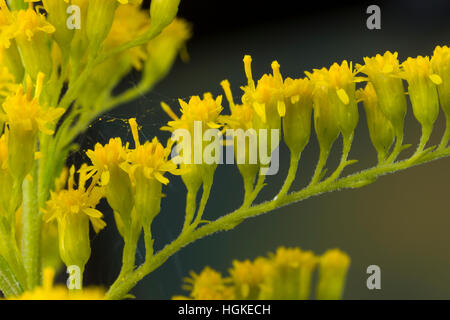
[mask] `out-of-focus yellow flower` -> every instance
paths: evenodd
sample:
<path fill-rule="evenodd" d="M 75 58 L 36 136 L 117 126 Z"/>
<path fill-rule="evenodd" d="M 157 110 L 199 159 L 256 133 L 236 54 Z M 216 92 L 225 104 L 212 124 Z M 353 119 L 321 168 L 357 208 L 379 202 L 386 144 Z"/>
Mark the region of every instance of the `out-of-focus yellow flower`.
<path fill-rule="evenodd" d="M 149 14 L 145 11 L 140 9 L 140 6 L 136 5 L 125 5 L 118 7 L 115 13 L 114 20 L 110 31 L 103 44 L 105 50 L 110 50 L 119 46 L 136 38 L 144 33 L 148 30 L 150 23 Z M 147 57 L 145 47 L 139 46 L 138 47 L 134 47 L 120 54 L 120 58 L 125 58 L 129 64 L 133 65 L 138 70 L 142 69 L 143 62 Z"/>
<path fill-rule="evenodd" d="M 173 299 L 180 300 L 190 299 L 199 300 L 230 300 L 234 299 L 234 294 L 233 289 L 227 286 L 226 284 L 229 280 L 222 278 L 221 274 L 214 270 L 206 266 L 200 274 L 197 274 L 193 272 L 190 273 L 191 277 L 189 278 L 185 278 L 185 285 L 182 287 L 186 290 L 190 291 L 190 297 L 177 296 Z"/>
<path fill-rule="evenodd" d="M 317 289 L 317 298 L 321 300 L 334 300 L 341 299 L 345 283 L 346 276 L 350 263 L 350 257 L 338 249 L 333 249 L 328 251 L 319 259 L 319 281 Z"/>
<path fill-rule="evenodd" d="M 26 291 L 21 295 L 17 297 L 10 298 L 10 300 L 103 300 L 105 293 L 104 289 L 97 287 L 86 288 L 72 292 L 67 289 L 64 285 L 54 285 L 54 279 L 55 273 L 54 269 L 50 268 L 45 268 L 43 271 L 43 285 L 35 288 L 31 291 Z"/>
<path fill-rule="evenodd" d="M 46 221 L 49 222 L 55 219 L 58 223 L 59 243 L 60 255 L 66 266 L 76 265 L 83 269 L 89 258 L 91 253 L 89 234 L 89 221 L 91 222 L 95 232 L 98 232 L 106 226 L 106 223 L 102 220 L 103 214 L 95 208 L 104 194 L 103 190 L 93 182 L 86 188 L 86 183 L 89 178 L 85 173 L 84 167 L 80 171 L 80 175 L 75 189 L 75 168 L 71 167 L 68 184 L 68 188 L 56 192 L 52 192 L 50 199 L 46 204 L 46 208 L 42 210 L 46 216 Z"/>
<path fill-rule="evenodd" d="M 178 53 L 182 54 L 182 59 L 188 59 L 185 44 L 192 34 L 191 27 L 189 23 L 182 19 L 174 19 L 161 33 L 161 34 L 149 41 L 146 47 L 146 55 L 147 57 L 143 71 L 142 78 L 143 83 L 150 87 L 167 74 Z"/>
<path fill-rule="evenodd" d="M 442 84 L 442 80 L 440 76 L 432 72 L 432 66 L 429 57 L 418 56 L 417 58 L 409 58 L 404 62 L 402 63 L 403 71 L 400 75 L 408 81 L 408 91 L 413 109 L 413 113 L 427 134 L 431 133 L 434 123 L 437 118 L 439 111 L 439 99 L 437 89 L 438 85 Z"/>
<path fill-rule="evenodd" d="M 252 261 L 233 261 L 233 266 L 229 271 L 230 277 L 225 278 L 218 272 L 206 266 L 199 275 L 191 271 L 191 277 L 185 279 L 184 289 L 191 292 L 189 297 L 177 296 L 173 299 L 207 299 L 230 299 L 249 300 L 284 299 L 290 300 L 309 299 L 311 292 L 313 273 L 319 263 L 320 265 L 319 283 L 317 287 L 317 299 L 337 299 L 341 298 L 346 275 L 350 260 L 346 254 L 336 249 L 327 251 L 323 256 L 316 256 L 312 251 L 304 251 L 297 248 L 289 248 L 279 247 L 275 253 L 265 257 L 259 257 Z"/>
<path fill-rule="evenodd" d="M 33 95 L 31 78 L 27 77 L 27 84 L 25 93 L 23 85 L 20 84 L 15 94 L 7 97 L 2 106 L 5 113 L 5 119 L 10 131 L 9 148 L 9 155 L 10 157 L 9 166 L 13 175 L 18 179 L 23 179 L 31 169 L 34 160 L 34 156 L 38 131 L 50 135 L 54 133 L 53 128 L 57 119 L 65 112 L 62 108 L 46 108 L 42 107 L 39 101 L 42 90 L 44 78 L 44 74 L 40 73 L 37 78 L 35 90 Z"/>

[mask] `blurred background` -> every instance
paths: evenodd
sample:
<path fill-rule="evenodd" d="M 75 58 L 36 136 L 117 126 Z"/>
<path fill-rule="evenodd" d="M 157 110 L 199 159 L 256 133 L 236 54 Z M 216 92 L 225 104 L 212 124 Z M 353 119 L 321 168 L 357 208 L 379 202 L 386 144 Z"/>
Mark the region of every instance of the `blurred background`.
<path fill-rule="evenodd" d="M 352 259 L 344 299 L 450 299 L 450 218 L 449 201 L 450 181 L 449 158 L 437 161 L 381 178 L 376 183 L 357 190 L 347 190 L 321 195 L 244 222 L 233 230 L 216 234 L 185 247 L 138 285 L 132 292 L 139 299 L 168 299 L 177 294 L 186 294 L 181 289 L 183 279 L 192 270 L 198 273 L 207 265 L 225 274 L 234 259 L 252 259 L 282 246 L 297 246 L 321 254 L 330 248 L 339 248 L 349 254 Z M 210 92 L 215 95 L 222 94 L 219 83 L 225 78 L 230 80 L 236 102 L 241 98 L 240 86 L 245 83 L 242 59 L 245 54 L 252 54 L 254 79 L 271 72 L 270 65 L 275 58 L 280 64 L 283 76 L 302 77 L 305 71 L 328 66 L 346 59 L 360 64 L 363 57 L 398 50 L 400 60 L 419 55 L 431 55 L 436 45 L 448 45 L 450 34 L 450 2 L 446 0 L 398 0 L 366 2 L 362 1 L 335 1 L 328 5 L 323 2 L 277 1 L 240 1 L 182 0 L 179 15 L 192 23 L 194 34 L 188 45 L 189 63 L 177 62 L 166 79 L 135 102 L 122 106 L 103 117 L 78 139 L 84 149 L 92 147 L 96 141 L 104 143 L 111 137 L 119 136 L 130 141 L 130 131 L 121 119 L 135 116 L 142 127 L 142 138 L 169 138 L 159 127 L 169 119 L 160 109 L 160 101 L 165 101 L 174 108 L 178 108 L 177 99 Z M 90 284 L 108 286 L 120 272 L 122 241 L 115 229 L 111 211 L 106 211 L 108 227 L 92 240 L 93 255 L 87 267 L 86 281 Z M 156 251 L 173 240 L 181 230 L 184 214 L 185 188 L 179 177 L 171 177 L 171 183 L 166 189 L 161 212 L 153 224 Z M 211 197 L 205 213 L 205 219 L 214 219 L 231 211 L 241 204 L 243 192 L 241 178 L 235 166 L 221 165 L 217 171 Z M 360 160 L 345 173 L 363 169 L 376 164 L 376 154 L 370 142 L 364 112 L 361 105 L 359 124 L 350 158 Z M 318 146 L 314 133 L 302 157 L 299 174 L 294 189 L 303 187 L 312 175 L 318 156 Z M 287 172 L 289 155 L 284 145 L 280 154 L 281 164 L 280 173 L 267 179 L 269 183 L 257 201 L 271 199 L 279 189 Z M 368 290 L 366 286 L 366 268 L 373 264 L 381 267 L 381 290 Z M 381 7 L 381 30 L 368 30 L 366 9 L 372 3 Z M 417 144 L 421 129 L 409 109 L 406 126 L 406 143 Z M 431 142 L 437 143 L 444 130 L 442 111 Z M 337 142 L 329 161 L 330 170 L 336 166 L 341 146 Z M 138 76 L 132 75 L 123 82 L 124 87 L 133 86 Z M 144 251 L 142 242 L 136 261 L 142 263 Z M 103 202 L 102 211 L 108 207 Z"/>

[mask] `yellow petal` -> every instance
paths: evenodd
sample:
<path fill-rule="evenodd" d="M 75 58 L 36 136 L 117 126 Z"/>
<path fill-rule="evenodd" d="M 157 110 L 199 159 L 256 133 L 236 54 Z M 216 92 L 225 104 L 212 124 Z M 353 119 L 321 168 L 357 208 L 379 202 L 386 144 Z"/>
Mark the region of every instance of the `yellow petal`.
<path fill-rule="evenodd" d="M 437 85 L 438 85 L 442 84 L 442 80 L 440 76 L 436 74 L 431 74 L 429 77 L 432 82 Z"/>
<path fill-rule="evenodd" d="M 349 98 L 345 90 L 343 89 L 338 89 L 337 92 L 337 94 L 339 98 L 345 105 L 349 104 Z"/>

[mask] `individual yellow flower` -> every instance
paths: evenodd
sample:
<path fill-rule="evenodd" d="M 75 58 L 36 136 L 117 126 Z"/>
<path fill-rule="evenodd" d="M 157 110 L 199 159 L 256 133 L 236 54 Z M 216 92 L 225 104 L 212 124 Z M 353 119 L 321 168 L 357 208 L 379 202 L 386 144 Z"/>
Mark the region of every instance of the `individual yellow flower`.
<path fill-rule="evenodd" d="M 242 103 L 251 105 L 254 108 L 255 112 L 262 123 L 259 125 L 255 122 L 255 128 L 264 127 L 265 122 L 271 129 L 279 129 L 281 125 L 280 118 L 285 115 L 286 109 L 284 98 L 284 86 L 283 79 L 280 72 L 280 65 L 276 60 L 271 63 L 273 74 L 265 74 L 258 81 L 256 87 L 252 75 L 251 64 L 252 60 L 250 56 L 246 55 L 244 58 L 244 64 L 245 72 L 248 82 L 247 86 L 243 86 L 244 93 L 242 97 Z"/>
<path fill-rule="evenodd" d="M 409 58 L 404 62 L 402 64 L 403 70 L 400 74 L 402 78 L 406 79 L 408 83 L 408 92 L 412 105 L 414 114 L 416 118 L 422 126 L 425 135 L 430 135 L 434 124 L 437 118 L 439 110 L 439 99 L 437 89 L 438 85 L 442 84 L 442 80 L 440 76 L 436 74 L 432 71 L 432 66 L 429 57 L 418 56 L 417 58 Z"/>
<path fill-rule="evenodd" d="M 168 158 L 171 152 L 171 143 L 165 148 L 156 137 L 150 142 L 148 141 L 141 145 L 139 140 L 137 123 L 135 119 L 130 119 L 129 121 L 132 131 L 135 144 L 135 149 L 130 150 L 127 158 L 129 165 L 128 173 L 129 173 L 135 186 L 135 206 L 136 212 L 144 227 L 149 227 L 155 216 L 159 213 L 162 194 L 162 185 L 170 182 L 164 175 L 167 172 L 177 175 L 182 173 L 174 162 Z"/>
<path fill-rule="evenodd" d="M 168 105 L 163 102 L 161 105 L 163 109 L 173 120 L 168 122 L 168 126 L 163 127 L 160 129 L 172 132 L 177 129 L 186 129 L 193 133 L 194 131 L 194 121 L 202 121 L 202 129 L 211 128 L 217 129 L 221 127 L 221 125 L 218 121 L 218 117 L 223 109 L 222 104 L 222 96 L 218 96 L 215 100 L 211 93 L 204 93 L 203 99 L 198 96 L 192 96 L 188 103 L 180 99 L 179 100 L 182 116 L 180 118 L 172 111 Z"/>
<path fill-rule="evenodd" d="M 445 114 L 447 118 L 450 118 L 450 48 L 447 46 L 437 46 L 434 51 L 431 61 L 433 72 L 441 78 L 442 82 L 438 87 L 439 98 L 441 107 Z"/>
<path fill-rule="evenodd" d="M 173 20 L 171 24 L 164 28 L 161 34 L 149 41 L 146 47 L 146 54 L 147 58 L 145 64 L 142 75 L 142 83 L 150 87 L 167 74 L 179 52 L 182 59 L 187 61 L 188 57 L 185 46 L 186 42 L 192 35 L 191 25 L 184 20 L 178 18 Z"/>
<path fill-rule="evenodd" d="M 21 84 L 15 94 L 7 97 L 2 106 L 5 113 L 5 119 L 10 131 L 9 148 L 10 159 L 9 164 L 12 174 L 18 179 L 23 179 L 31 169 L 34 159 L 35 148 L 38 131 L 50 135 L 54 132 L 53 128 L 56 122 L 65 111 L 61 108 L 44 108 L 39 102 L 44 80 L 44 75 L 39 73 L 37 79 L 34 94 L 33 95 L 31 78 L 27 78 L 26 92 Z"/>
<path fill-rule="evenodd" d="M 311 83 L 308 79 L 295 79 L 287 78 L 284 82 L 284 90 L 286 109 L 286 114 L 283 118 L 283 131 L 285 143 L 293 154 L 300 154 L 303 150 L 308 142 L 310 137 L 311 127 L 311 117 L 313 104 L 312 97 L 312 91 L 313 87 Z"/>
<path fill-rule="evenodd" d="M 262 284 L 266 278 L 270 275 L 272 268 L 270 261 L 265 258 L 260 257 L 253 262 L 249 260 L 241 261 L 233 260 L 233 267 L 229 271 L 234 286 L 236 299 L 243 300 L 256 300 L 259 298 Z"/>
<path fill-rule="evenodd" d="M 177 299 L 183 299 L 206 300 L 230 300 L 234 299 L 233 289 L 226 284 L 229 280 L 222 278 L 221 274 L 214 270 L 206 266 L 199 275 L 193 272 L 190 273 L 191 277 L 184 279 L 185 283 L 186 284 L 182 287 L 186 290 L 190 291 L 190 295 L 188 298 L 179 296 L 173 298 Z"/>
<path fill-rule="evenodd" d="M 310 295 L 311 282 L 312 274 L 317 264 L 317 257 L 310 251 L 303 251 L 298 248 L 289 248 L 279 247 L 275 254 L 269 254 L 272 266 L 272 270 L 263 283 L 261 295 L 261 299 L 276 299 L 299 300 L 308 299 Z"/>
<path fill-rule="evenodd" d="M 381 163 L 385 158 L 394 140 L 394 131 L 391 123 L 380 109 L 377 96 L 374 88 L 371 82 L 368 82 L 364 89 L 360 89 L 356 92 L 358 100 L 363 102 L 363 105 L 365 109 L 368 127 L 371 140 L 378 154 L 378 159 Z"/>
<path fill-rule="evenodd" d="M 43 271 L 43 285 L 35 288 L 31 291 L 26 291 L 21 295 L 17 297 L 10 298 L 10 300 L 103 300 L 105 293 L 104 289 L 98 287 L 85 288 L 82 290 L 78 290 L 75 292 L 71 292 L 63 285 L 54 285 L 54 279 L 55 273 L 54 269 L 50 268 L 45 268 Z"/>
<path fill-rule="evenodd" d="M 84 167 L 81 169 L 76 189 L 75 187 L 75 167 L 70 168 L 70 174 L 68 182 L 68 188 L 55 192 L 51 192 L 51 196 L 43 210 L 46 216 L 46 221 L 49 222 L 56 219 L 58 226 L 60 255 L 66 266 L 76 265 L 83 269 L 89 258 L 91 253 L 89 234 L 89 221 L 91 222 L 94 229 L 97 233 L 105 227 L 106 223 L 102 220 L 103 214 L 95 208 L 104 194 L 103 190 L 93 182 L 86 188 L 86 183 L 89 178 L 85 173 Z"/>
<path fill-rule="evenodd" d="M 327 154 L 338 137 L 340 132 L 340 127 L 337 116 L 339 114 L 338 107 L 329 97 L 330 95 L 329 91 L 331 90 L 330 85 L 326 80 L 324 71 L 316 69 L 311 73 L 306 73 L 308 77 L 311 81 L 313 86 L 313 98 L 314 120 L 314 127 L 321 150 L 321 154 Z"/>
<path fill-rule="evenodd" d="M 10 37 L 15 39 L 26 71 L 35 80 L 39 72 L 41 72 L 47 75 L 51 74 L 52 66 L 51 52 L 48 43 L 47 35 L 55 32 L 55 27 L 48 22 L 45 16 L 35 11 L 31 5 L 27 10 L 20 10 L 12 12 L 13 21 L 4 32 Z M 2 10 L 7 10 L 2 6 Z"/>
<path fill-rule="evenodd" d="M 406 113 L 406 98 L 404 93 L 404 89 L 402 81 L 399 75 L 401 71 L 397 52 L 392 53 L 388 51 L 383 55 L 377 54 L 376 56 L 371 58 L 367 57 L 364 58 L 365 66 L 357 65 L 358 71 L 366 74 L 372 83 L 377 95 L 380 108 L 384 114 L 391 122 L 395 130 L 397 137 L 402 137 L 403 135 L 404 118 Z"/>

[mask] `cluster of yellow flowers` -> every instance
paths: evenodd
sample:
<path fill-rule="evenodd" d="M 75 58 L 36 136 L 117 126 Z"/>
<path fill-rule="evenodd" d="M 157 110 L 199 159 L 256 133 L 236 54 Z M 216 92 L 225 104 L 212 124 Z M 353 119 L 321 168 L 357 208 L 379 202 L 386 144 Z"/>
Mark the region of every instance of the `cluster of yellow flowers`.
<path fill-rule="evenodd" d="M 182 296 L 176 296 L 172 299 L 183 300 L 187 299 L 200 300 L 301 300 L 310 299 L 312 291 L 316 298 L 322 300 L 334 300 L 342 298 L 346 275 L 350 264 L 350 258 L 344 253 L 337 249 L 329 250 L 319 257 L 310 251 L 304 251 L 298 248 L 289 248 L 280 247 L 274 254 L 270 254 L 266 257 L 259 257 L 254 260 L 234 261 L 228 277 L 224 277 L 217 271 L 207 267 L 198 274 L 191 272 L 191 277 L 185 279 L 184 289 L 190 292 L 188 297 Z M 315 269 L 318 269 L 318 280 L 314 292 L 312 289 Z"/>
<path fill-rule="evenodd" d="M 136 148 L 132 150 L 119 144 L 117 159 L 111 159 L 112 146 L 103 150 L 95 149 L 89 155 L 95 163 L 78 169 L 65 167 L 69 152 L 78 149 L 73 140 L 100 114 L 118 105 L 131 100 L 148 90 L 165 75 L 191 35 L 189 23 L 175 18 L 180 0 L 154 0 L 149 11 L 141 8 L 142 0 L 14 0 L 0 0 L 0 191 L 0 289 L 6 297 L 18 296 L 48 291 L 51 286 L 42 283 L 42 269 L 60 270 L 61 260 L 68 266 L 77 265 L 82 271 L 91 254 L 89 232 L 90 221 L 96 232 L 104 228 L 103 214 L 95 208 L 103 196 L 109 199 L 119 191 L 115 183 L 124 177 L 119 170 L 126 169 L 138 197 L 145 198 L 144 192 L 157 187 L 156 183 L 144 183 L 155 178 L 161 183 L 168 183 L 163 174 L 166 170 L 176 174 L 176 166 L 167 162 L 167 152 L 157 140 L 142 145 L 136 139 Z M 142 73 L 141 81 L 134 87 L 118 94 L 112 94 L 122 78 L 134 69 Z M 128 224 L 132 213 L 124 208 L 126 201 L 118 205 L 121 197 L 110 201 L 119 217 L 118 224 L 124 233 L 128 233 Z M 136 207 L 140 222 L 150 218 L 150 207 Z M 148 155 L 154 156 L 151 164 Z M 154 166 L 159 170 L 151 171 Z"/>

